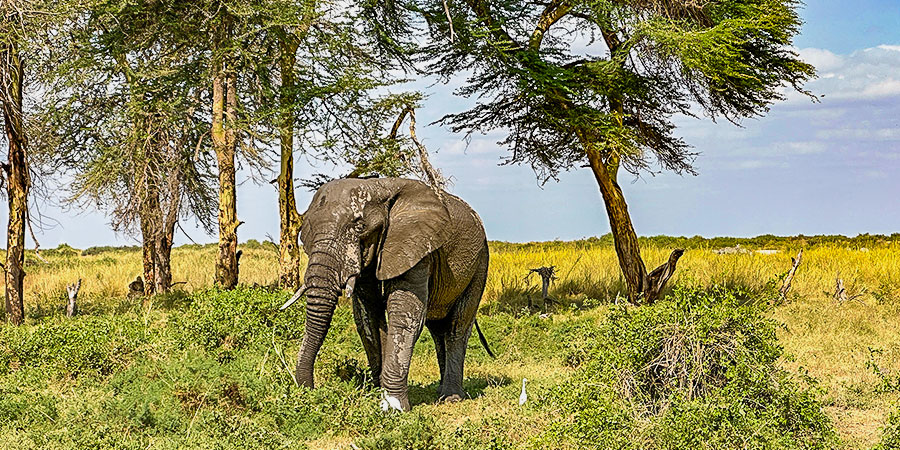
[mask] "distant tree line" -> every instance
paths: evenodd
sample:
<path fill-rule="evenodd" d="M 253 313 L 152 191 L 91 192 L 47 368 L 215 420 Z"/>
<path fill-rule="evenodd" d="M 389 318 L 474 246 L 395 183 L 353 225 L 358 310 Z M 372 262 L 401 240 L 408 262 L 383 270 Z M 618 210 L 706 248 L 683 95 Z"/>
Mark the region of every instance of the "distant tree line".
<path fill-rule="evenodd" d="M 852 237 L 839 235 L 787 236 L 763 235 L 748 238 L 732 237 L 716 237 L 708 238 L 700 236 L 687 237 L 681 236 L 647 236 L 638 238 L 639 243 L 645 247 L 699 249 L 714 250 L 739 246 L 749 250 L 768 249 L 783 250 L 801 248 L 828 247 L 843 247 L 855 249 L 873 249 L 890 245 L 900 245 L 900 232 L 889 235 L 863 234 Z M 563 248 L 584 249 L 599 247 L 613 247 L 615 243 L 614 236 L 610 233 L 601 236 L 569 241 L 553 241 L 518 243 L 492 241 L 491 246 L 495 251 L 547 250 Z"/>
<path fill-rule="evenodd" d="M 815 72 L 789 48 L 800 25 L 797 0 L 602 0 L 529 2 L 469 0 L 426 0 L 342 2 L 321 0 L 0 0 L 0 100 L 7 152 L 2 181 L 10 208 L 5 266 L 7 321 L 22 323 L 25 233 L 30 220 L 28 200 L 33 183 L 61 193 L 63 202 L 106 212 L 114 229 L 140 238 L 146 294 L 165 292 L 172 286 L 171 250 L 180 221 L 194 219 L 209 233 L 219 232 L 214 281 L 226 290 L 238 283 L 237 172 L 243 168 L 256 181 L 277 184 L 280 220 L 279 283 L 286 288 L 299 284 L 299 231 L 302 220 L 294 196 L 294 156 L 298 151 L 318 160 L 349 163 L 353 176 L 409 174 L 417 149 L 397 130 L 423 99 L 418 92 L 394 92 L 399 79 L 429 76 L 445 81 L 458 77 L 465 79 L 457 94 L 478 99 L 474 108 L 444 116 L 439 122 L 465 134 L 503 129 L 510 163 L 529 163 L 544 182 L 563 171 L 586 167 L 592 171 L 605 204 L 629 298 L 638 303 L 654 301 L 659 293 L 648 288 L 648 273 L 618 179 L 621 170 L 636 175 L 664 170 L 693 174 L 694 152 L 675 132 L 673 116 L 702 114 L 734 121 L 766 113 L 771 103 L 784 98 L 784 85 L 798 90 Z"/>

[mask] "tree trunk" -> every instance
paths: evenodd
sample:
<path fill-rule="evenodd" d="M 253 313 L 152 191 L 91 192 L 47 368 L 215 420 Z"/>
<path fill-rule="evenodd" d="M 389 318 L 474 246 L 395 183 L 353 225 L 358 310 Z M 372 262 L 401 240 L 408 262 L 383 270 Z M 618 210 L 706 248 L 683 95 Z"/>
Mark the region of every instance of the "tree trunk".
<path fill-rule="evenodd" d="M 157 258 L 156 278 L 157 292 L 168 292 L 172 286 L 171 253 L 173 247 L 175 227 L 177 223 L 181 197 L 180 173 L 177 167 L 170 167 L 166 186 L 168 199 L 166 213 L 161 212 L 160 228 L 157 234 L 156 248 Z"/>
<path fill-rule="evenodd" d="M 26 154 L 27 141 L 24 130 L 23 109 L 23 94 L 24 66 L 14 43 L 0 50 L 0 102 L 8 145 L 8 165 L 3 166 L 6 172 L 9 215 L 7 234 L 7 255 L 5 267 L 5 285 L 7 322 L 20 326 L 24 320 L 23 282 L 26 274 L 24 270 L 25 232 L 28 206 L 27 199 L 30 184 Z"/>
<path fill-rule="evenodd" d="M 153 234 L 149 223 L 145 225 L 145 220 L 142 216 L 141 220 L 142 246 L 143 279 L 148 281 L 144 285 L 144 290 L 143 294 L 148 296 L 154 294 L 154 284 L 150 281 L 155 279 L 154 269 L 155 251 L 155 247 L 152 235 Z"/>
<path fill-rule="evenodd" d="M 281 79 L 280 106 L 281 112 L 279 134 L 280 132 L 280 173 L 278 179 L 280 227 L 280 241 L 279 252 L 280 256 L 279 283 L 282 288 L 295 289 L 300 285 L 300 262 L 299 233 L 302 219 L 297 211 L 293 180 L 293 141 L 294 121 L 292 107 L 294 100 L 295 79 L 293 71 L 296 58 L 295 54 L 298 46 L 295 40 L 285 36 L 281 43 L 281 55 L 280 62 Z"/>
<path fill-rule="evenodd" d="M 142 255 L 144 283 L 144 296 L 150 296 L 157 292 L 154 281 L 156 277 L 157 253 L 156 243 L 158 231 L 157 215 L 159 208 L 158 190 L 154 181 L 154 174 L 149 162 L 145 160 L 144 172 L 141 182 L 143 184 L 141 204 L 139 216 L 142 239 Z"/>
<path fill-rule="evenodd" d="M 593 146 L 588 146 L 587 153 L 591 168 L 597 182 L 606 207 L 618 259 L 625 279 L 628 298 L 633 302 L 639 302 L 644 288 L 644 284 L 647 273 L 645 266 L 640 254 L 638 239 L 630 218 L 624 196 L 616 180 L 618 168 L 618 161 L 613 161 L 608 164 L 604 164 L 598 152 Z"/>
<path fill-rule="evenodd" d="M 236 74 L 232 67 L 226 67 L 222 54 L 215 54 L 213 64 L 213 87 L 212 138 L 217 158 L 219 181 L 219 211 L 218 215 L 219 237 L 215 282 L 224 289 L 232 289 L 237 285 L 238 277 L 237 252 L 237 228 L 240 224 L 236 218 L 235 156 Z M 226 26 L 224 35 L 217 38 L 218 43 L 224 43 L 228 32 Z M 219 51 L 218 44 L 215 50 Z"/>
<path fill-rule="evenodd" d="M 171 256 L 172 242 L 169 236 L 160 229 L 159 238 L 155 243 L 156 256 L 155 275 L 155 289 L 157 293 L 167 293 L 170 289 L 172 285 L 171 262 Z"/>

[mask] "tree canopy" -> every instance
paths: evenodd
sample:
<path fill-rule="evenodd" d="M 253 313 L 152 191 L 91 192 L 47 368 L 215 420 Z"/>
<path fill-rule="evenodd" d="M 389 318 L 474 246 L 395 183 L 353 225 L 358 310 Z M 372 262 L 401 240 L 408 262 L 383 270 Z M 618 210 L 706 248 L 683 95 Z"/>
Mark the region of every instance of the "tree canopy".
<path fill-rule="evenodd" d="M 661 169 L 693 174 L 694 155 L 689 144 L 679 137 L 673 120 L 677 115 L 722 117 L 733 122 L 766 113 L 773 102 L 784 98 L 786 87 L 804 92 L 801 84 L 814 75 L 814 67 L 801 61 L 789 47 L 800 26 L 797 0 L 602 0 L 533 2 L 470 0 L 424 0 L 405 2 L 406 18 L 422 17 L 431 39 L 417 54 L 428 72 L 446 79 L 461 75 L 466 81 L 456 93 L 478 99 L 474 108 L 444 116 L 441 123 L 466 133 L 506 130 L 509 135 L 499 143 L 510 149 L 507 163 L 529 163 L 544 181 L 563 171 L 586 166 L 591 167 L 603 197 L 631 299 L 653 301 L 659 294 L 640 257 L 638 242 L 617 177 L 620 167 L 634 174 Z M 393 28 L 399 37 L 412 36 L 408 27 Z"/>

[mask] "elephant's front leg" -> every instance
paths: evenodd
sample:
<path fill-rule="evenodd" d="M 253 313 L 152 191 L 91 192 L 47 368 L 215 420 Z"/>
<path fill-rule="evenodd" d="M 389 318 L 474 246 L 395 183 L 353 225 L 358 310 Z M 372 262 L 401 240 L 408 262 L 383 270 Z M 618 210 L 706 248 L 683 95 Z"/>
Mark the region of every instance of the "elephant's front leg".
<path fill-rule="evenodd" d="M 385 315 L 385 305 L 377 282 L 371 283 L 366 280 L 360 280 L 357 285 L 357 289 L 352 301 L 353 313 L 359 335 L 366 353 L 374 384 L 379 387 L 382 370 L 382 342 L 386 339 L 387 329 Z"/>
<path fill-rule="evenodd" d="M 381 378 L 381 386 L 385 391 L 385 396 L 382 402 L 382 409 L 396 409 L 408 411 L 410 407 L 408 396 L 408 378 L 414 345 L 421 333 L 425 320 L 428 301 L 428 281 L 430 270 L 430 261 L 426 258 L 401 277 L 388 282 L 386 287 L 387 295 L 387 334 L 383 347 L 383 364 Z"/>

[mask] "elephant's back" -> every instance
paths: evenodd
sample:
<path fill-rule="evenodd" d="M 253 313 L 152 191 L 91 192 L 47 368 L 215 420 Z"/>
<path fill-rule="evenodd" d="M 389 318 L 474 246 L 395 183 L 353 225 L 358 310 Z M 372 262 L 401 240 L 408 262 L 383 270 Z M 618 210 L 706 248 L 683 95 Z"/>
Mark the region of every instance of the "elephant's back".
<path fill-rule="evenodd" d="M 450 214 L 452 228 L 448 242 L 433 254 L 435 269 L 432 276 L 430 290 L 430 305 L 428 309 L 428 320 L 435 320 L 445 318 L 456 300 L 469 285 L 475 276 L 483 276 L 487 266 L 479 260 L 487 256 L 486 234 L 480 217 L 466 202 L 453 195 L 445 194 L 446 205 Z"/>

